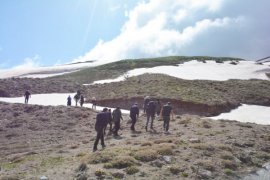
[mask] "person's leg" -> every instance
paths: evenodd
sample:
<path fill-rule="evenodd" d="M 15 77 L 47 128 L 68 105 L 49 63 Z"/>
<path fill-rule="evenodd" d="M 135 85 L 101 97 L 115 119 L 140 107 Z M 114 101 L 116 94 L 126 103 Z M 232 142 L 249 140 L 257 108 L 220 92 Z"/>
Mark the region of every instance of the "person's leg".
<path fill-rule="evenodd" d="M 153 129 L 153 122 L 155 118 L 155 115 L 153 113 L 151 116 L 151 129 Z"/>
<path fill-rule="evenodd" d="M 134 127 L 136 119 L 135 117 L 131 117 L 132 123 L 131 128 L 129 129 L 134 130 L 136 129 Z"/>
<path fill-rule="evenodd" d="M 115 124 L 115 128 L 114 135 L 118 136 L 118 132 L 120 128 L 120 121 L 116 121 Z"/>
<path fill-rule="evenodd" d="M 101 133 L 101 144 L 104 149 L 106 147 L 104 141 L 104 135 L 105 134 Z"/>
<path fill-rule="evenodd" d="M 103 134 L 102 130 L 98 131 L 97 130 L 97 134 L 96 139 L 94 143 L 93 151 L 96 151 L 97 150 L 97 146 L 99 142 L 99 140 L 101 136 L 101 134 Z"/>
<path fill-rule="evenodd" d="M 167 122 L 166 130 L 168 133 L 169 128 L 170 118 L 169 116 Z"/>
<path fill-rule="evenodd" d="M 166 126 L 166 117 L 163 116 L 163 128 L 165 132 Z"/>
<path fill-rule="evenodd" d="M 148 129 L 148 125 L 150 117 L 150 114 L 147 114 L 147 118 L 146 127 L 145 128 L 147 132 Z"/>

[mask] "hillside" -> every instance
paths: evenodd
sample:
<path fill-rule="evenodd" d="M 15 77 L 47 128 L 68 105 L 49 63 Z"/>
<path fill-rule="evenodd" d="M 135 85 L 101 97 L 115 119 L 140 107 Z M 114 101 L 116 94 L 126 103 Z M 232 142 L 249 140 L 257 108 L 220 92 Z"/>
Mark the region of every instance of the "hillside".
<path fill-rule="evenodd" d="M 98 80 L 111 78 L 115 78 L 123 74 L 129 70 L 135 69 L 138 68 L 147 68 L 159 66 L 170 65 L 176 65 L 192 60 L 196 60 L 200 61 L 211 60 L 219 62 L 237 60 L 243 60 L 238 58 L 222 57 L 197 56 L 171 56 L 167 57 L 154 58 L 140 59 L 133 59 L 123 60 L 102 65 L 95 67 L 88 68 L 72 73 L 63 75 L 56 77 L 52 77 L 52 79 L 59 79 L 57 78 L 72 80 L 78 82 L 82 84 L 88 84 L 93 82 L 94 81 Z"/>
<path fill-rule="evenodd" d="M 94 153 L 91 152 L 95 135 L 93 127 L 95 120 L 96 113 L 90 109 L 59 106 L 58 107 L 0 103 L 0 118 L 1 122 L 0 135 L 0 142 L 1 180 L 14 179 L 38 179 L 44 175 L 51 179 L 65 180 L 99 179 L 123 178 L 130 179 L 210 179 L 236 179 L 243 177 L 257 169 L 270 159 L 269 135 L 270 131 L 270 126 L 266 126 L 247 123 L 242 123 L 231 121 L 216 121 L 188 115 L 178 116 L 171 122 L 170 134 L 164 134 L 162 128 L 162 121 L 155 121 L 155 131 L 145 132 L 144 128 L 145 116 L 141 116 L 136 126 L 137 132 L 132 134 L 129 129 L 128 117 L 124 116 L 120 132 L 120 139 L 107 134 L 105 140 L 107 146 L 106 150 L 100 150 Z"/>
<path fill-rule="evenodd" d="M 231 80 L 225 81 L 189 80 L 185 80 L 159 74 L 145 74 L 140 76 L 128 78 L 126 81 L 88 86 L 85 87 L 85 91 L 86 97 L 91 97 L 95 96 L 98 100 L 99 104 L 114 107 L 118 104 L 127 109 L 136 101 L 141 105 L 143 104 L 143 98 L 146 96 L 152 96 L 159 99 L 164 102 L 171 101 L 178 110 L 178 113 L 188 113 L 202 115 L 215 115 L 221 112 L 228 111 L 233 108 L 237 107 L 241 103 L 263 105 L 270 106 L 270 82 L 262 80 Z"/>

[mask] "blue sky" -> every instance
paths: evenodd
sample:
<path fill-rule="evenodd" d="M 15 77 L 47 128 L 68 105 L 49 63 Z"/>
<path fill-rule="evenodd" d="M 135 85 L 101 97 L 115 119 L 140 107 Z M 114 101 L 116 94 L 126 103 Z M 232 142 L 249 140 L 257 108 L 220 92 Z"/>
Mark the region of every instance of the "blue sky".
<path fill-rule="evenodd" d="M 152 57 L 174 55 L 198 55 L 221 56 L 231 56 L 249 59 L 258 59 L 269 55 L 270 39 L 269 35 L 270 29 L 269 9 L 270 4 L 269 0 L 259 0 L 255 2 L 250 0 L 144 0 L 20 0 L 0 0 L 0 70 L 20 65 L 33 66 L 46 66 L 77 61 L 98 60 L 106 62 L 129 58 Z"/>

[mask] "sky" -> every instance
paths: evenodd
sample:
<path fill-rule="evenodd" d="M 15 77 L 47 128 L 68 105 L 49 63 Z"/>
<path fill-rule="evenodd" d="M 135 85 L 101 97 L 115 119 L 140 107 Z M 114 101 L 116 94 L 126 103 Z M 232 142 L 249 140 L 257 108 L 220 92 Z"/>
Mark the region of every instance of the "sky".
<path fill-rule="evenodd" d="M 192 56 L 202 55 L 213 56 L 223 56 L 238 57 L 250 60 L 254 60 L 269 56 L 270 38 L 269 34 L 270 30 L 270 0 L 264 0 L 161 0 L 44 0 L 0 0 L 0 69 L 46 66 L 82 61 L 96 60 L 104 63 L 124 59 L 155 57 L 175 55 Z"/>

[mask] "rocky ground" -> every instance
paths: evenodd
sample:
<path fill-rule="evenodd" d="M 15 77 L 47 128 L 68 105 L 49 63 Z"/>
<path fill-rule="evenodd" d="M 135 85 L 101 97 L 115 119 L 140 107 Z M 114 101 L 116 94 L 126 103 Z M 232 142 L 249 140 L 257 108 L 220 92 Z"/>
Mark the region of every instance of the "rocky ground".
<path fill-rule="evenodd" d="M 101 146 L 96 153 L 91 152 L 95 136 L 94 125 L 96 112 L 86 108 L 67 107 L 61 106 L 57 107 L 17 104 L 0 103 L 0 159 L 1 165 L 0 180 L 15 179 L 38 179 L 43 175 L 51 179 L 81 179 L 138 179 L 236 179 L 241 178 L 259 168 L 266 162 L 270 162 L 270 126 L 267 126 L 223 120 L 218 121 L 203 119 L 198 116 L 185 115 L 177 116 L 172 120 L 169 134 L 163 134 L 162 121 L 155 120 L 155 130 L 146 133 L 144 127 L 146 118 L 141 115 L 136 126 L 137 132 L 130 132 L 129 127 L 129 118 L 125 114 L 119 138 L 115 138 L 111 135 L 105 136 L 107 148 L 101 151 Z"/>

